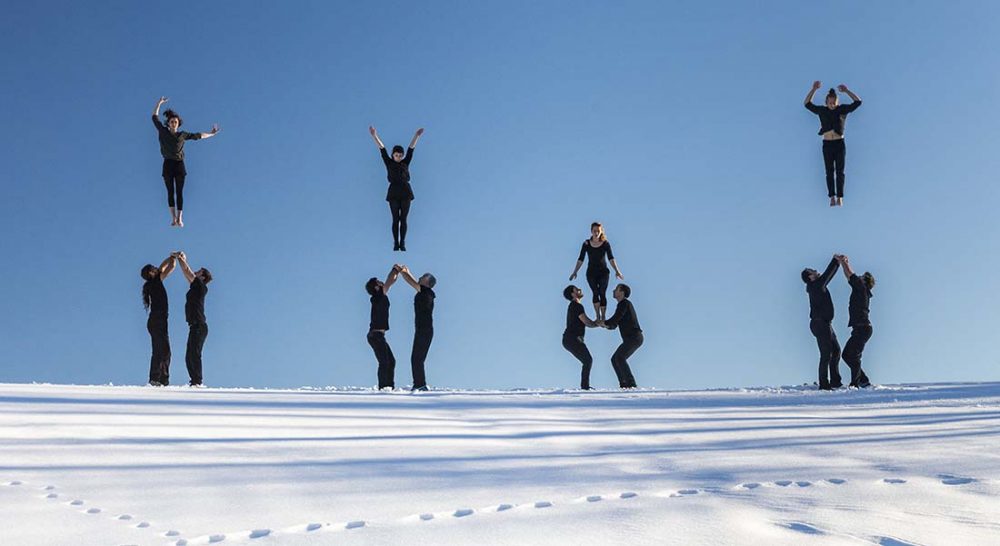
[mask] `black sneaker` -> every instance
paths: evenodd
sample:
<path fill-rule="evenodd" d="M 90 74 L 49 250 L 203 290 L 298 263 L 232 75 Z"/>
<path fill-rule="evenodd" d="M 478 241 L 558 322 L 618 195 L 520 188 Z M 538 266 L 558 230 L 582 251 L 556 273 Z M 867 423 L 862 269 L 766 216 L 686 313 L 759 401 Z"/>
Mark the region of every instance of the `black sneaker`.
<path fill-rule="evenodd" d="M 428 392 L 429 388 L 425 385 L 421 386 L 415 386 L 411 388 L 411 392 Z"/>
<path fill-rule="evenodd" d="M 405 242 L 401 242 L 399 246 L 399 250 L 404 252 L 406 251 Z"/>
<path fill-rule="evenodd" d="M 149 384 L 149 386 L 158 387 L 162 387 L 163 385 L 161 382 L 157 381 L 150 381 Z"/>
<path fill-rule="evenodd" d="M 393 251 L 399 251 L 400 249 L 400 245 L 397 241 L 397 243 L 394 243 L 394 246 Z"/>

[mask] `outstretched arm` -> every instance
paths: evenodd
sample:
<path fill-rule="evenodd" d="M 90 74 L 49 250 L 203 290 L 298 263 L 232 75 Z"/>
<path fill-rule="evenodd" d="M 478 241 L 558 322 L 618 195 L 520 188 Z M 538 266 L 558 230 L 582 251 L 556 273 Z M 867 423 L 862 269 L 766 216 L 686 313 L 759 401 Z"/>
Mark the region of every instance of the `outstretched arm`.
<path fill-rule="evenodd" d="M 594 328 L 599 326 L 597 323 L 587 317 L 586 313 L 581 313 L 578 318 L 586 327 Z"/>
<path fill-rule="evenodd" d="M 376 130 L 373 126 L 369 126 L 369 131 L 372 137 L 378 148 L 385 150 L 385 146 L 379 137 Z"/>
<path fill-rule="evenodd" d="M 203 139 L 212 137 L 219 133 L 221 129 L 218 124 L 213 124 L 212 128 L 209 132 L 205 132 L 199 133 L 201 138 Z"/>
<path fill-rule="evenodd" d="M 160 277 L 161 281 L 166 279 L 173 271 L 176 265 L 174 254 L 170 254 L 161 264 L 159 268 L 161 273 Z"/>
<path fill-rule="evenodd" d="M 187 261 L 186 254 L 183 252 L 178 252 L 176 256 L 182 272 L 185 277 L 189 283 L 193 282 L 195 279 L 195 275 Z"/>
<path fill-rule="evenodd" d="M 804 101 L 805 106 L 808 108 L 813 105 L 813 99 L 816 92 L 822 85 L 821 81 L 814 81 L 811 88 L 808 93 Z"/>
<path fill-rule="evenodd" d="M 612 330 L 616 329 L 621 321 L 624 317 L 628 307 L 627 300 L 621 300 L 616 306 L 614 314 L 604 322 L 604 327 Z"/>
<path fill-rule="evenodd" d="M 397 280 L 399 275 L 399 271 L 396 266 L 393 266 L 392 270 L 390 271 L 385 280 L 383 286 L 383 293 L 387 295 L 391 287 Z"/>
<path fill-rule="evenodd" d="M 410 150 L 416 147 L 418 141 L 424 132 L 424 128 L 419 128 L 415 133 L 409 145 Z"/>
<path fill-rule="evenodd" d="M 399 266 L 400 273 L 404 280 L 414 289 L 419 292 L 421 288 L 418 281 L 412 274 L 408 267 L 404 265 Z"/>

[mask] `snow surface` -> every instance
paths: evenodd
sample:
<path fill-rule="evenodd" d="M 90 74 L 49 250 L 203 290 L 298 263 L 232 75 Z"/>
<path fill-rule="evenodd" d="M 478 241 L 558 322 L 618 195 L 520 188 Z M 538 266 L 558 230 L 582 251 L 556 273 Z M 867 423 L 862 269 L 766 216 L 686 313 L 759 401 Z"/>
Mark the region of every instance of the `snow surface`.
<path fill-rule="evenodd" d="M 862 391 L 819 392 L 799 387 L 679 392 L 435 391 L 415 395 L 346 389 L 261 390 L 29 385 L 0 385 L 0 545 L 151 544 L 537 545 L 679 544 L 1000 544 L 1000 383 L 891 386 Z"/>

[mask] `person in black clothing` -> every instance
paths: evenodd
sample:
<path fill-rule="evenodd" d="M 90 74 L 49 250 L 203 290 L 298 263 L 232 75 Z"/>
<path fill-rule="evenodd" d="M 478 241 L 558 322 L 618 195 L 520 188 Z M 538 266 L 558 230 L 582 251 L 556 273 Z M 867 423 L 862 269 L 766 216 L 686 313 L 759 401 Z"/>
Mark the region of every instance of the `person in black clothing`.
<path fill-rule="evenodd" d="M 436 278 L 430 273 L 425 273 L 418 279 L 414 277 L 408 267 L 397 263 L 396 268 L 407 283 L 417 291 L 414 299 L 415 321 L 415 328 L 413 344 L 411 354 L 411 367 L 413 380 L 411 391 L 428 391 L 425 373 L 425 361 L 434 335 L 433 320 L 433 313 L 436 295 L 433 289 L 436 285 Z"/>
<path fill-rule="evenodd" d="M 617 264 L 612 251 L 610 242 L 608 241 L 602 224 L 595 222 L 591 226 L 591 237 L 583 242 L 575 268 L 569 279 L 571 281 L 575 279 L 584 261 L 584 256 L 588 257 L 588 265 L 586 273 L 586 278 L 593 294 L 592 299 L 595 310 L 596 320 L 601 322 L 606 316 L 607 299 L 606 295 L 610 274 L 605 258 L 610 262 L 615 271 L 617 280 L 625 280 Z"/>
<path fill-rule="evenodd" d="M 189 386 L 200 387 L 203 383 L 202 358 L 202 350 L 208 334 L 208 325 L 205 317 L 204 302 L 207 291 L 207 286 L 213 278 L 209 270 L 202 268 L 195 272 L 190 268 L 185 252 L 177 252 L 176 257 L 182 272 L 190 284 L 186 297 L 185 313 L 189 331 L 185 359 L 190 381 Z"/>
<path fill-rule="evenodd" d="M 175 257 L 171 255 L 163 261 L 159 267 L 149 264 L 145 265 L 141 270 L 141 276 L 145 282 L 142 288 L 142 296 L 144 307 L 148 312 L 147 329 L 151 338 L 152 351 L 149 374 L 149 384 L 153 386 L 164 386 L 169 385 L 169 370 L 171 355 L 168 331 L 168 300 L 166 291 L 162 282 L 171 274 L 175 267 Z"/>
<path fill-rule="evenodd" d="M 188 140 L 197 140 L 214 136 L 221 130 L 216 123 L 209 133 L 191 133 L 178 130 L 183 123 L 180 116 L 173 110 L 165 110 L 166 126 L 159 119 L 159 112 L 162 105 L 169 100 L 165 97 L 161 97 L 157 103 L 152 116 L 153 123 L 158 132 L 161 154 L 163 158 L 162 176 L 167 190 L 168 204 L 171 215 L 171 226 L 183 227 L 183 192 L 186 175 L 186 170 L 184 162 L 184 143 Z"/>
<path fill-rule="evenodd" d="M 632 389 L 637 387 L 635 379 L 632 373 L 627 360 L 644 342 L 644 337 L 633 306 L 629 299 L 631 292 L 630 287 L 624 284 L 618 284 L 613 293 L 614 299 L 618 302 L 613 316 L 598 324 L 610 329 L 618 328 L 622 338 L 622 342 L 611 358 L 612 364 L 621 388 Z"/>
<path fill-rule="evenodd" d="M 866 344 L 873 334 L 872 325 L 869 318 L 870 306 L 870 301 L 875 283 L 875 277 L 869 272 L 865 272 L 862 276 L 858 276 L 852 268 L 848 256 L 840 255 L 838 259 L 852 289 L 849 307 L 849 327 L 853 329 L 851 335 L 843 350 L 843 359 L 851 371 L 850 387 L 863 388 L 871 386 L 871 382 L 861 367 L 862 355 Z"/>
<path fill-rule="evenodd" d="M 839 364 L 841 353 L 841 349 L 832 325 L 834 314 L 834 307 L 827 287 L 840 265 L 836 254 L 822 275 L 813 269 L 807 268 L 802 271 L 801 277 L 806 286 L 810 304 L 810 330 L 816 339 L 820 354 L 819 369 L 819 390 L 831 390 L 843 386 L 839 370 Z"/>
<path fill-rule="evenodd" d="M 823 153 L 830 206 L 843 206 L 845 177 L 844 164 L 846 157 L 846 148 L 844 140 L 844 132 L 847 115 L 857 109 L 862 103 L 860 98 L 843 84 L 838 86 L 839 91 L 848 95 L 853 102 L 847 105 L 840 105 L 836 90 L 831 88 L 826 97 L 825 106 L 818 106 L 812 103 L 814 95 L 823 83 L 815 81 L 804 102 L 805 108 L 819 116 L 821 126 L 819 133 L 823 139 Z"/>
<path fill-rule="evenodd" d="M 370 278 L 364 287 L 370 296 L 371 307 L 369 331 L 367 337 L 368 342 L 373 350 L 378 363 L 378 389 L 394 389 L 394 377 L 395 359 L 391 349 L 385 338 L 385 334 L 389 329 L 389 313 L 390 303 L 387 295 L 389 290 L 398 278 L 399 270 L 394 266 L 384 282 L 375 277 Z"/>
<path fill-rule="evenodd" d="M 405 153 L 401 145 L 394 146 L 391 157 L 386 151 L 383 143 L 379 137 L 375 128 L 370 126 L 369 131 L 379 149 L 386 168 L 389 185 L 386 197 L 392 217 L 392 232 L 394 240 L 394 251 L 406 251 L 405 242 L 408 227 L 407 222 L 411 201 L 415 198 L 410 183 L 409 167 L 416 144 L 424 132 L 424 128 L 419 128 L 414 135 L 408 148 Z"/>
<path fill-rule="evenodd" d="M 584 307 L 581 303 L 583 293 L 576 285 L 568 285 L 563 292 L 564 298 L 570 302 L 567 309 L 566 327 L 563 334 L 562 343 L 563 347 L 582 363 L 580 389 L 585 390 L 591 390 L 590 381 L 590 375 L 593 359 L 584 341 L 586 327 L 595 327 L 599 325 L 587 317 Z"/>

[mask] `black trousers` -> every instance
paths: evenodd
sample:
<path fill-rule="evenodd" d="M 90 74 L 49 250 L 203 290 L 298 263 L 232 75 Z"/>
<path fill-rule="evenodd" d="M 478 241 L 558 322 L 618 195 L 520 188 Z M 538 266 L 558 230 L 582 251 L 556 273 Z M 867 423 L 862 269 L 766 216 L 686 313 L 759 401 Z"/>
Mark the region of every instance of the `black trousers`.
<path fill-rule="evenodd" d="M 606 268 L 602 270 L 592 270 L 588 268 L 586 274 L 586 278 L 593 294 L 592 299 L 593 303 L 599 303 L 601 307 L 607 307 L 607 298 L 606 294 L 608 287 L 610 276 L 610 271 Z"/>
<path fill-rule="evenodd" d="M 152 353 L 150 363 L 149 382 L 157 382 L 163 385 L 169 385 L 169 371 L 171 356 L 167 323 L 158 321 L 147 321 L 147 329 L 151 338 Z"/>
<path fill-rule="evenodd" d="M 860 387 L 868 386 L 871 383 L 869 379 L 861 368 L 862 354 L 866 344 L 870 339 L 873 333 L 872 324 L 864 324 L 854 326 L 850 337 L 843 350 L 843 359 L 851 371 L 851 386 Z"/>
<path fill-rule="evenodd" d="M 562 340 L 563 347 L 582 363 L 581 380 L 581 389 L 590 389 L 590 374 L 593 362 L 593 359 L 582 337 L 578 337 L 564 334 Z"/>
<path fill-rule="evenodd" d="M 426 387 L 425 366 L 425 362 L 433 337 L 433 328 L 419 328 L 415 331 L 411 356 L 411 366 L 413 381 L 413 388 L 417 388 Z"/>
<path fill-rule="evenodd" d="M 823 140 L 823 153 L 828 191 L 828 197 L 843 197 L 844 193 L 846 148 L 844 139 L 836 140 Z"/>
<path fill-rule="evenodd" d="M 644 335 L 640 332 L 634 336 L 623 338 L 622 342 L 611 358 L 613 368 L 618 378 L 620 387 L 623 388 L 635 388 L 637 385 L 628 363 L 627 360 L 644 342 Z"/>
<path fill-rule="evenodd" d="M 166 160 L 165 158 L 162 170 L 162 174 L 167 191 L 168 204 L 171 208 L 176 206 L 177 210 L 183 210 L 183 192 L 186 176 L 186 169 L 183 161 Z"/>
<path fill-rule="evenodd" d="M 372 348 L 378 363 L 378 368 L 377 373 L 379 389 L 387 387 L 394 388 L 394 371 L 396 362 L 390 346 L 386 341 L 384 332 L 370 331 L 367 336 L 368 343 Z"/>
<path fill-rule="evenodd" d="M 841 356 L 841 349 L 831 323 L 826 321 L 814 319 L 810 323 L 810 330 L 816 339 L 820 355 L 818 374 L 819 378 L 819 385 L 820 389 L 838 388 L 843 385 L 839 370 L 839 363 Z"/>
<path fill-rule="evenodd" d="M 185 357 L 186 366 L 188 371 L 191 385 L 201 385 L 203 382 L 202 365 L 202 352 L 203 346 L 208 335 L 208 327 L 206 323 L 190 324 Z"/>
<path fill-rule="evenodd" d="M 392 215 L 392 231 L 394 242 L 397 244 L 405 243 L 407 231 L 407 218 L 411 203 L 411 199 L 393 199 L 388 201 L 390 210 Z"/>

